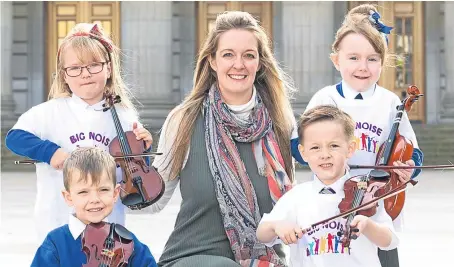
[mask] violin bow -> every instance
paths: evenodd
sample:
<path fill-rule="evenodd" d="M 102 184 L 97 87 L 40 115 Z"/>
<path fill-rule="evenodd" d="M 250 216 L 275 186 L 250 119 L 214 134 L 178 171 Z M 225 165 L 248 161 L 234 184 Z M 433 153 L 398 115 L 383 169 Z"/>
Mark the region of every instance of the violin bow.
<path fill-rule="evenodd" d="M 349 165 L 350 170 L 351 169 L 380 169 L 384 170 L 395 169 L 439 169 L 443 170 L 448 169 L 454 169 L 454 164 L 449 164 L 445 165 L 433 165 L 413 166 L 394 166 L 374 165 L 369 165 L 371 166 L 365 165 Z"/>
<path fill-rule="evenodd" d="M 329 218 L 312 224 L 308 227 L 305 227 L 306 231 L 308 231 L 312 228 L 318 225 L 328 222 L 337 218 L 346 216 L 363 208 L 367 206 L 375 203 L 383 199 L 389 198 L 406 190 L 406 185 L 410 183 L 410 184 L 414 186 L 419 182 L 410 179 L 404 183 L 403 183 L 399 186 L 385 194 L 379 197 L 377 197 L 372 200 L 360 205 L 360 206 L 351 209 L 337 215 L 333 216 Z"/>
<path fill-rule="evenodd" d="M 147 157 L 147 156 L 151 157 L 164 154 L 161 152 L 151 152 L 147 153 L 135 154 L 126 155 L 112 156 L 114 159 L 123 158 L 142 157 Z M 40 161 L 32 160 L 18 160 L 13 162 L 15 163 L 13 164 L 32 164 L 41 163 Z"/>

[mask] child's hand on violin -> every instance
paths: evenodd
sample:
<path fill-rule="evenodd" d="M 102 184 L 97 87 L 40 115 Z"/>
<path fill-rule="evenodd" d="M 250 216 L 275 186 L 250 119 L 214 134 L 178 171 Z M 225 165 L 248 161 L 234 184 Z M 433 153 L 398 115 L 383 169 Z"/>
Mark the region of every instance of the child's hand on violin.
<path fill-rule="evenodd" d="M 392 170 L 399 176 L 399 180 L 403 183 L 404 183 L 411 179 L 411 177 L 414 171 L 414 169 L 394 169 L 396 170 Z M 396 161 L 392 164 L 395 166 L 415 166 L 415 162 L 413 160 L 409 160 L 404 163 L 403 163 L 399 161 Z"/>
<path fill-rule="evenodd" d="M 283 221 L 279 221 L 274 224 L 274 231 L 277 236 L 287 245 L 290 244 L 294 244 L 298 242 L 298 239 L 302 238 L 302 237 L 305 232 L 301 228 L 301 227 L 294 223 L 291 223 Z"/>
<path fill-rule="evenodd" d="M 153 142 L 152 136 L 150 132 L 145 128 L 144 127 L 138 128 L 138 125 L 135 121 L 133 124 L 133 132 L 136 136 L 137 140 L 143 140 L 145 143 L 145 149 L 148 150 L 151 146 Z"/>
<path fill-rule="evenodd" d="M 351 229 L 351 238 L 355 240 L 356 239 L 362 234 L 367 227 L 370 221 L 370 218 L 362 215 L 356 215 L 352 221 L 350 225 Z"/>
<path fill-rule="evenodd" d="M 63 165 L 65 161 L 69 156 L 69 153 L 68 153 L 61 148 L 58 148 L 54 153 L 50 161 L 50 164 L 53 168 L 57 170 L 61 170 L 63 169 Z"/>

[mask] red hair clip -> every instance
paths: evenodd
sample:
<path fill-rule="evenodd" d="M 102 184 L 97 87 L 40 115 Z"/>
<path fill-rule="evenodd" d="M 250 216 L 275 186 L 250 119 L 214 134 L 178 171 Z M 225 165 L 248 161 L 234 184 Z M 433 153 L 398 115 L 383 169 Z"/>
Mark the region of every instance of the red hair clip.
<path fill-rule="evenodd" d="M 113 47 L 112 44 L 103 38 L 101 32 L 100 32 L 97 24 L 95 24 L 90 31 L 91 32 L 77 32 L 71 35 L 70 37 L 79 36 L 87 36 L 94 39 L 98 40 L 105 48 L 108 52 L 109 58 L 110 61 L 110 53 L 114 52 L 113 51 Z M 60 47 L 57 54 L 57 61 L 60 56 L 61 49 L 61 47 Z"/>

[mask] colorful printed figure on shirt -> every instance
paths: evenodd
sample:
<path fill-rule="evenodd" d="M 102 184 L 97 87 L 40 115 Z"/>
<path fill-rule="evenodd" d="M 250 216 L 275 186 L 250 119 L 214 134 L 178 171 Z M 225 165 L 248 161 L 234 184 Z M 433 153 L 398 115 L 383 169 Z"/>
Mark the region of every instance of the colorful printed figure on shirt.
<path fill-rule="evenodd" d="M 307 242 L 310 249 L 307 250 L 307 256 L 319 255 L 333 253 L 342 253 L 340 254 L 348 253 L 348 248 L 345 247 L 337 233 L 343 230 L 345 222 L 345 220 L 335 220 L 337 221 L 332 221 L 321 226 L 317 227 L 314 230 L 307 232 L 305 237 Z M 325 247 L 327 243 L 327 249 Z"/>
<path fill-rule="evenodd" d="M 127 238 L 129 242 L 115 242 L 114 247 L 99 247 L 95 249 L 85 242 L 89 239 L 104 244 L 106 240 L 96 240 L 97 236 L 103 236 L 103 234 L 90 232 L 93 236 L 87 236 L 87 225 L 102 223 L 112 211 L 119 198 L 120 185 L 116 181 L 116 163 L 112 156 L 101 148 L 91 147 L 79 148 L 72 152 L 64 164 L 63 175 L 64 188 L 61 193 L 67 205 L 74 209 L 74 214 L 68 214 L 68 223 L 51 231 L 36 252 L 31 266 L 62 267 L 78 267 L 88 263 L 103 266 L 108 266 L 107 262 L 115 260 L 114 256 L 127 247 L 128 253 L 123 253 L 119 263 L 128 263 L 128 266 L 136 266 L 153 267 L 157 266 L 155 260 L 147 246 L 139 241 L 137 237 L 119 224 L 114 225 L 118 228 L 123 228 L 123 233 L 115 232 L 120 236 Z M 82 248 L 89 247 L 91 253 L 86 253 Z"/>
<path fill-rule="evenodd" d="M 71 210 L 64 204 L 60 191 L 63 187 L 63 182 L 61 169 L 70 152 L 79 147 L 98 147 L 105 150 L 109 150 L 109 144 L 117 134 L 111 113 L 103 111 L 105 93 L 119 95 L 122 100 L 117 109 L 118 114 L 123 130 L 128 131 L 133 130 L 138 138 L 144 140 L 146 147 L 151 148 L 152 139 L 150 133 L 140 124 L 137 112 L 130 99 L 131 95 L 121 76 L 119 50 L 104 32 L 100 25 L 94 24 L 82 23 L 76 25 L 62 41 L 56 59 L 57 65 L 49 96 L 49 100 L 33 107 L 20 116 L 17 122 L 6 136 L 6 146 L 14 153 L 37 161 L 36 167 L 37 179 L 37 193 L 35 209 L 35 218 L 39 243 L 49 231 L 68 222 L 67 215 Z M 113 213 L 109 217 L 109 221 L 124 223 L 124 206 L 118 201 Z M 119 181 L 122 176 L 118 175 Z"/>

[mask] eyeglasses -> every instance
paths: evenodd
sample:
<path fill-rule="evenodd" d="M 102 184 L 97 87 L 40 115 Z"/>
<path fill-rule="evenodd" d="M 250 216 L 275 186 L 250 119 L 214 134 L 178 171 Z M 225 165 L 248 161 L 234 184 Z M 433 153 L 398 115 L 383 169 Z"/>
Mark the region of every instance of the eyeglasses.
<path fill-rule="evenodd" d="M 81 75 L 83 69 L 86 68 L 89 73 L 92 74 L 96 74 L 102 71 L 103 69 L 104 64 L 108 63 L 106 62 L 95 62 L 83 67 L 79 66 L 75 66 L 64 68 L 65 71 L 68 76 L 72 77 L 76 77 L 80 75 Z"/>

